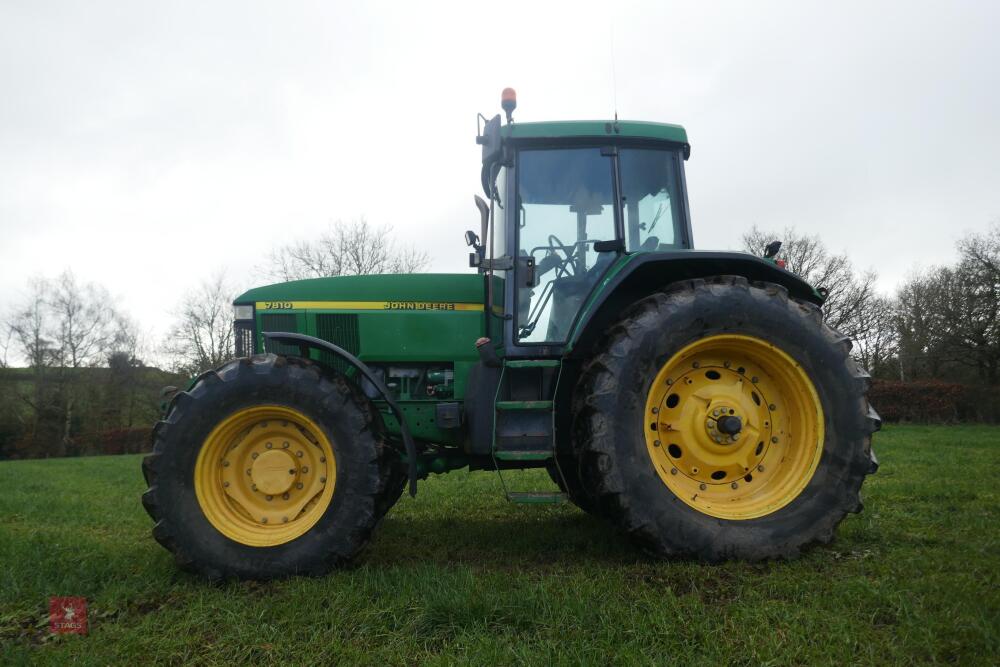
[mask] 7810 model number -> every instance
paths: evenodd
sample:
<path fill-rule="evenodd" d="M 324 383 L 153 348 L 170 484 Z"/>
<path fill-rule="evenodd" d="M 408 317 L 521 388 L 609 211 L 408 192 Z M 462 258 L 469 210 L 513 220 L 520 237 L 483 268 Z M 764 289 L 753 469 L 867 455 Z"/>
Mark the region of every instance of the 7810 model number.
<path fill-rule="evenodd" d="M 292 309 L 293 306 L 292 302 L 264 302 L 264 309 Z"/>

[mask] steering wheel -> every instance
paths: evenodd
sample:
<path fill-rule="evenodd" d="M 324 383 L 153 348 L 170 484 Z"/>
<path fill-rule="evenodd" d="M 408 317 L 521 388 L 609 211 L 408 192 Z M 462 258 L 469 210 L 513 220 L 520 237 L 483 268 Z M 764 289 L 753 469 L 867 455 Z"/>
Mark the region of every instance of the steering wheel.
<path fill-rule="evenodd" d="M 573 261 L 574 248 L 570 246 L 566 246 L 556 235 L 550 234 L 547 240 L 549 245 L 546 257 L 555 257 L 559 263 L 556 267 L 557 269 L 557 277 L 562 274 L 571 275 L 575 275 L 575 265 Z M 560 251 L 564 257 L 558 256 Z"/>

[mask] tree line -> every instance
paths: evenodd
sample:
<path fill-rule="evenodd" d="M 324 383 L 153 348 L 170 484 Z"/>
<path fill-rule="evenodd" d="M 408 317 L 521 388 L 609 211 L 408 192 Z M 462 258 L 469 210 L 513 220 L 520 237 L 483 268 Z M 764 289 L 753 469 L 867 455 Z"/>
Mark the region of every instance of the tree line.
<path fill-rule="evenodd" d="M 24 300 L 4 315 L 0 332 L 0 458 L 63 455 L 109 451 L 136 451 L 146 445 L 148 429 L 161 411 L 161 387 L 180 386 L 203 369 L 217 367 L 234 355 L 232 300 L 238 292 L 223 271 L 210 276 L 180 298 L 167 334 L 161 341 L 148 336 L 103 286 L 80 281 L 68 270 L 54 279 L 31 279 Z M 744 250 L 759 255 L 770 240 L 782 240 L 780 255 L 787 268 L 830 293 L 823 308 L 828 323 L 855 341 L 853 354 L 877 379 L 900 382 L 947 381 L 995 392 L 1000 379 L 1000 222 L 983 232 L 959 240 L 957 262 L 915 272 L 891 294 L 878 292 L 876 271 L 856 268 L 847 254 L 830 251 L 819 237 L 788 229 L 778 232 L 752 228 L 743 238 Z M 391 227 L 375 227 L 363 219 L 334 224 L 315 240 L 294 242 L 274 251 L 254 272 L 262 280 L 284 281 L 326 276 L 418 272 L 430 264 L 427 254 L 394 241 Z"/>
<path fill-rule="evenodd" d="M 213 274 L 181 296 L 164 339 L 149 337 L 104 286 L 81 281 L 69 270 L 54 279 L 35 278 L 28 282 L 24 300 L 4 314 L 0 327 L 0 458 L 54 456 L 109 452 L 138 451 L 147 445 L 148 430 L 161 411 L 162 389 L 167 386 L 185 386 L 189 378 L 203 370 L 223 364 L 234 355 L 232 302 L 238 291 L 223 270 Z M 313 277 L 421 271 L 430 263 L 426 253 L 396 243 L 390 226 L 377 227 L 362 219 L 335 223 L 315 240 L 294 242 L 273 252 L 264 265 L 254 270 L 261 280 L 293 280 Z"/>
<path fill-rule="evenodd" d="M 847 255 L 830 252 L 817 237 L 787 229 L 777 233 L 752 229 L 743 239 L 745 249 L 756 254 L 772 239 L 784 241 L 779 256 L 786 261 L 788 269 L 804 277 L 811 284 L 828 288 L 830 294 L 823 308 L 827 322 L 855 341 L 854 354 L 875 378 L 900 382 L 945 381 L 994 389 L 1000 384 L 1000 222 L 993 223 L 986 231 L 966 235 L 957 242 L 958 259 L 952 264 L 916 270 L 890 295 L 879 293 L 875 287 L 877 275 L 873 270 L 857 270 Z"/>

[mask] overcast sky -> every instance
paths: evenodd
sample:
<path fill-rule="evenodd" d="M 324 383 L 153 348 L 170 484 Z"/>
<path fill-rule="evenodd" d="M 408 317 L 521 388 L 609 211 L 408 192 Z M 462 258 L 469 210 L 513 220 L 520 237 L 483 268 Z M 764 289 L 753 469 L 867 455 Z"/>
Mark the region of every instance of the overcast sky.
<path fill-rule="evenodd" d="M 100 282 L 154 337 L 164 335 L 181 294 L 220 267 L 242 288 L 261 280 L 254 272 L 273 246 L 317 235 L 333 220 L 365 216 L 375 225 L 392 224 L 400 240 L 429 251 L 434 271 L 468 271 L 462 232 L 478 224 L 472 196 L 479 191 L 479 149 L 474 143 L 476 113 L 497 114 L 502 87 L 518 89 L 518 121 L 609 118 L 616 102 L 620 118 L 680 123 L 687 128 L 693 149 L 687 168 L 696 247 L 737 248 L 741 233 L 754 224 L 819 234 L 833 250 L 848 250 L 859 267 L 877 269 L 888 292 L 914 268 L 953 260 L 955 239 L 1000 218 L 1000 2 L 587 3 L 437 3 L 155 2 L 56 2 L 0 0 L 0 313 L 24 298 L 26 278 L 72 269 L 81 280 Z"/>

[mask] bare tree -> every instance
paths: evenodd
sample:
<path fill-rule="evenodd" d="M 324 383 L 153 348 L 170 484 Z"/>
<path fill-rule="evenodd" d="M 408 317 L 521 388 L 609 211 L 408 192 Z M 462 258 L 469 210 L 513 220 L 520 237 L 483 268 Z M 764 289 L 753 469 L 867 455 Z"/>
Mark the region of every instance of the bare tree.
<path fill-rule="evenodd" d="M 56 358 L 58 351 L 52 339 L 48 337 L 51 320 L 48 307 L 51 287 L 47 280 L 37 278 L 30 281 L 28 295 L 22 306 L 16 309 L 9 323 L 9 328 L 18 350 L 31 368 L 40 369 L 51 365 Z"/>
<path fill-rule="evenodd" d="M 111 296 L 106 289 L 92 283 L 80 284 L 71 271 L 65 271 L 56 281 L 52 287 L 49 304 L 56 326 L 54 334 L 59 352 L 60 366 L 74 369 L 93 365 L 102 361 L 104 354 L 114 335 L 113 324 L 115 317 Z"/>
<path fill-rule="evenodd" d="M 768 243 L 775 240 L 783 241 L 779 257 L 785 261 L 788 270 L 800 276 L 812 285 L 828 289 L 828 296 L 823 305 L 824 317 L 829 324 L 854 340 L 856 344 L 855 355 L 865 366 L 873 370 L 881 366 L 895 351 L 895 334 L 890 300 L 880 296 L 876 290 L 877 274 L 871 270 L 858 272 L 846 254 L 836 254 L 829 251 L 818 236 L 801 234 L 791 227 L 780 232 L 766 231 L 753 226 L 743 237 L 744 250 L 759 255 Z"/>
<path fill-rule="evenodd" d="M 13 336 L 13 331 L 5 321 L 3 330 L 0 334 L 0 369 L 4 369 L 9 368 L 9 362 L 8 360 L 10 347 Z"/>
<path fill-rule="evenodd" d="M 233 321 L 232 302 L 234 291 L 223 272 L 219 272 L 183 296 L 180 308 L 176 313 L 177 321 L 171 330 L 165 347 L 173 358 L 173 364 L 176 371 L 194 374 L 202 370 L 216 367 L 234 357 Z"/>
<path fill-rule="evenodd" d="M 269 277 L 283 281 L 332 276 L 419 272 L 427 266 L 429 258 L 425 252 L 408 247 L 400 247 L 393 238 L 391 226 L 373 227 L 362 217 L 350 222 L 338 221 L 315 240 L 301 240 L 272 251 L 269 266 L 263 270 Z"/>
<path fill-rule="evenodd" d="M 949 350 L 953 361 L 974 370 L 978 379 L 992 386 L 1000 384 L 1000 222 L 996 222 L 985 233 L 968 235 L 958 243 L 960 258 L 956 268 L 938 270 L 937 308 L 939 315 L 938 322 L 945 348 Z"/>
<path fill-rule="evenodd" d="M 900 368 L 902 376 L 919 377 L 946 377 L 957 380 L 981 382 L 991 385 L 1000 384 L 1000 221 L 984 233 L 968 235 L 958 243 L 960 257 L 956 266 L 934 267 L 906 281 L 898 291 L 896 321 L 900 339 Z"/>

